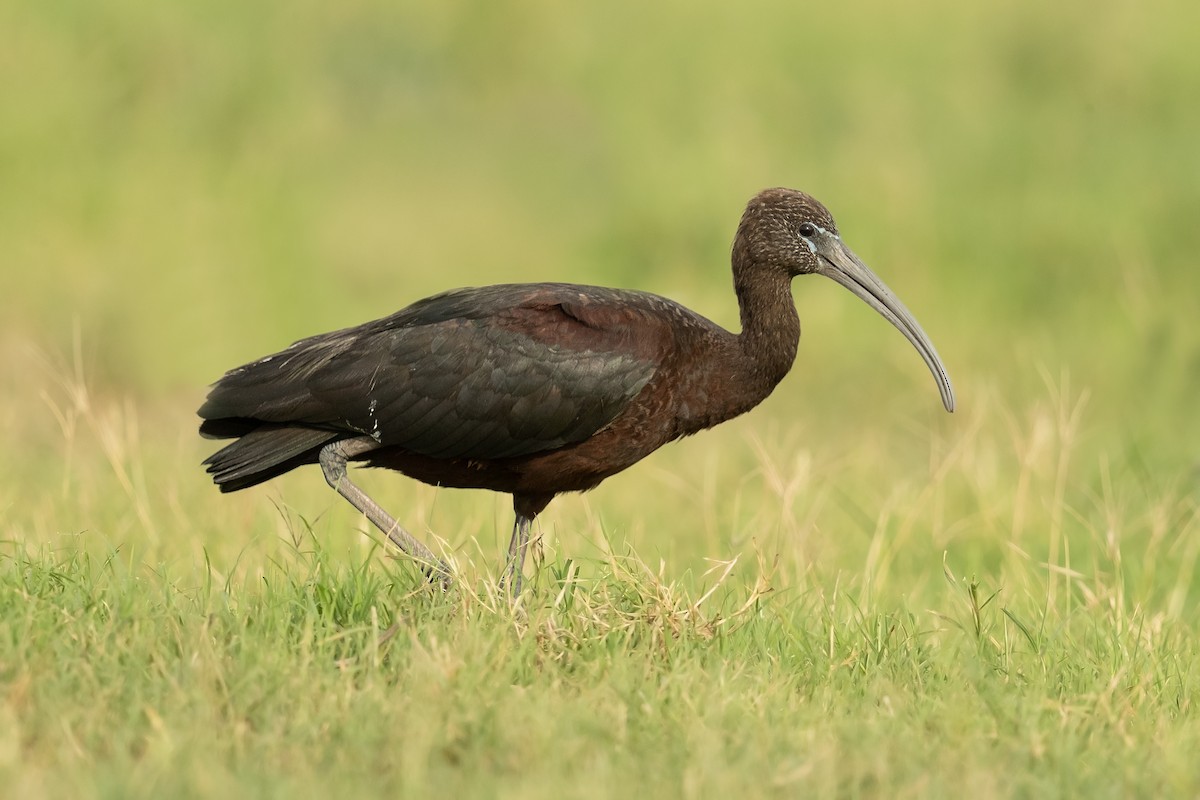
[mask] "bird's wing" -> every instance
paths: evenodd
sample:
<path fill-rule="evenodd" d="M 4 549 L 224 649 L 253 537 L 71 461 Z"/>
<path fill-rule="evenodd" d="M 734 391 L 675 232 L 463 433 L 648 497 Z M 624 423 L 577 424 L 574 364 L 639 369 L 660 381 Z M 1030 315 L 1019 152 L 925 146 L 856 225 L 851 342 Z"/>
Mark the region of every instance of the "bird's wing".
<path fill-rule="evenodd" d="M 463 290 L 431 298 L 377 322 L 304 340 L 277 354 L 232 371 L 215 384 L 200 414 L 209 430 L 216 435 L 238 421 L 303 425 L 372 436 L 382 444 L 437 458 L 495 459 L 546 451 L 588 438 L 609 424 L 652 379 L 658 362 L 644 325 L 654 325 L 653 315 L 596 297 L 576 297 L 557 288 L 490 287 L 485 290 Z"/>

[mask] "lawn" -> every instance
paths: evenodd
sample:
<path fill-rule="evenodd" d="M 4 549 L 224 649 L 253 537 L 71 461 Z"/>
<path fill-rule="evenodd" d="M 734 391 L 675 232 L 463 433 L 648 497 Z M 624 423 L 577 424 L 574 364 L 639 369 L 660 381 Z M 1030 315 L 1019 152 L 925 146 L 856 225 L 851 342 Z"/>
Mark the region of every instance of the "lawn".
<path fill-rule="evenodd" d="M 691 4 L 411 3 L 68 2 L 0 5 L 0 297 L 0 437 L 0 797 L 876 797 L 1193 797 L 1200 794 L 1200 414 L 1200 224 L 1200 8 L 1183 2 L 952 4 Z M 370 494 L 457 565 L 457 588 L 433 593 L 309 467 L 242 493 L 220 495 L 198 464 L 214 447 L 197 436 L 195 410 L 222 371 L 307 335 L 379 317 L 442 288 L 547 279 L 629 287 L 665 294 L 734 329 L 739 318 L 729 280 L 728 247 L 746 199 L 773 184 L 806 189 L 831 207 L 845 239 L 911 308 L 942 354 L 958 393 L 958 411 L 946 415 L 920 358 L 894 329 L 832 281 L 806 276 L 793 285 L 804 331 L 794 372 L 750 415 L 670 446 L 588 494 L 560 496 L 539 519 L 528 587 L 514 606 L 495 584 L 512 517 L 508 497 L 423 486 L 396 474 L 357 472 Z"/>

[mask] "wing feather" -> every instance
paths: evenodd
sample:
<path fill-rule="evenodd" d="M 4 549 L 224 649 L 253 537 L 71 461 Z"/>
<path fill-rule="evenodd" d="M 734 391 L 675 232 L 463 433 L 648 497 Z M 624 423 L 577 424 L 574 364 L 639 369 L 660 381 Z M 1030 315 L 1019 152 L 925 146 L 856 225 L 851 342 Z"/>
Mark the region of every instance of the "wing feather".
<path fill-rule="evenodd" d="M 507 286 L 448 293 L 424 300 L 386 319 L 304 340 L 281 352 L 231 371 L 215 385 L 200 412 L 210 433 L 235 428 L 230 419 L 370 435 L 382 444 L 437 458 L 491 459 L 518 456 L 553 449 L 587 438 L 610 423 L 654 377 L 658 364 L 652 336 L 656 318 L 650 305 L 642 313 L 628 298 L 644 300 L 653 296 L 555 285 Z"/>

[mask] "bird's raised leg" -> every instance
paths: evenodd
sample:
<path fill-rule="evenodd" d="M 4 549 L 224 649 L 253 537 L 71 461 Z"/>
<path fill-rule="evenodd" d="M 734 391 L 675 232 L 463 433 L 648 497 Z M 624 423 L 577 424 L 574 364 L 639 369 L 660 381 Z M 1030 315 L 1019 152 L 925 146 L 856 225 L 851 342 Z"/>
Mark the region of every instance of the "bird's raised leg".
<path fill-rule="evenodd" d="M 370 436 L 336 441 L 322 448 L 319 455 L 319 462 L 325 477 L 330 486 L 362 513 L 396 546 L 405 553 L 422 564 L 430 578 L 441 583 L 444 588 L 448 587 L 452 576 L 447 564 L 407 531 L 379 505 L 349 479 L 347 472 L 347 460 L 376 448 L 379 444 Z"/>
<path fill-rule="evenodd" d="M 512 537 L 510 541 L 502 584 L 508 586 L 514 598 L 518 596 L 522 585 L 523 566 L 530 537 L 530 531 L 533 520 L 520 513 L 516 513 Z"/>

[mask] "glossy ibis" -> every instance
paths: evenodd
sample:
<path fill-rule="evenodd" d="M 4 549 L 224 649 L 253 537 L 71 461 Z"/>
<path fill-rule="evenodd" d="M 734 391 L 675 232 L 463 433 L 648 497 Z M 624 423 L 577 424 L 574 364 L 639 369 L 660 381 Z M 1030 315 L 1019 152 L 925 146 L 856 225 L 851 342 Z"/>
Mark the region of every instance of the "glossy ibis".
<path fill-rule="evenodd" d="M 199 412 L 204 437 L 236 439 L 203 462 L 222 491 L 237 491 L 309 463 L 319 463 L 329 484 L 402 549 L 446 582 L 449 568 L 347 478 L 347 461 L 392 469 L 429 484 L 505 492 L 514 496 L 515 522 L 503 578 L 517 594 L 532 521 L 558 493 L 590 489 L 672 441 L 738 416 L 762 402 L 790 369 L 796 354 L 801 327 L 789 287 L 794 276 L 815 273 L 834 279 L 870 305 L 909 338 L 932 372 L 948 412 L 954 409 L 954 391 L 934 347 L 909 311 L 842 241 L 832 217 L 823 205 L 803 192 L 780 188 L 762 191 L 748 203 L 732 245 L 733 279 L 743 330 L 736 335 L 669 299 L 644 292 L 559 283 L 513 284 L 449 291 L 417 302 L 383 319 L 301 340 L 286 349 L 230 371 L 215 384 Z"/>

